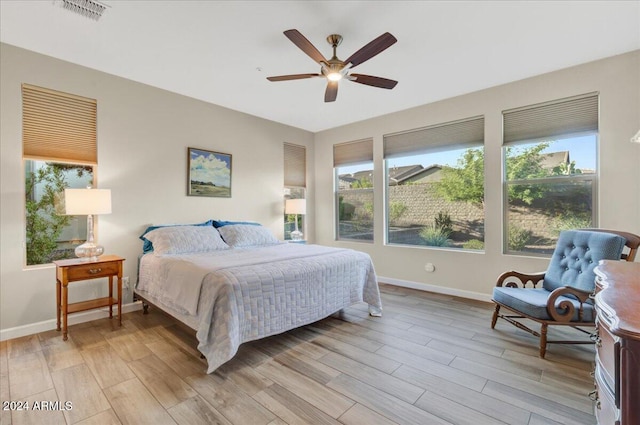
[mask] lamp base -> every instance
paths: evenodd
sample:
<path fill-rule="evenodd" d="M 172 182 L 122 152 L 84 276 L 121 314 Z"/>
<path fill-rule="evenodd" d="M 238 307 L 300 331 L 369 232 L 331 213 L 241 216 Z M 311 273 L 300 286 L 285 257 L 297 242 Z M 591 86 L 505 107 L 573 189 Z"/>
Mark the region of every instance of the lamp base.
<path fill-rule="evenodd" d="M 291 239 L 295 241 L 299 241 L 303 240 L 303 234 L 302 232 L 298 230 L 295 230 L 291 232 Z"/>
<path fill-rule="evenodd" d="M 92 242 L 85 242 L 75 248 L 75 254 L 77 257 L 93 261 L 97 260 L 98 256 L 102 255 L 104 252 L 104 247 L 96 244 Z"/>

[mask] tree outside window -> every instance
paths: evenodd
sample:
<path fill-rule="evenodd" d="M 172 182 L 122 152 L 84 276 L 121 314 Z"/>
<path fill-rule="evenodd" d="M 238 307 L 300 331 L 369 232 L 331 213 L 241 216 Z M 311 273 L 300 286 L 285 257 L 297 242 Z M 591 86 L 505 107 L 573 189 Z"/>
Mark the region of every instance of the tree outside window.
<path fill-rule="evenodd" d="M 548 255 L 552 253 L 560 231 L 568 229 L 585 228 L 594 226 L 596 222 L 595 208 L 596 180 L 596 145 L 597 135 L 593 133 L 588 135 L 514 145 L 504 146 L 506 207 L 505 214 L 505 251 L 509 253 L 524 253 L 534 255 Z"/>
<path fill-rule="evenodd" d="M 86 218 L 64 215 L 64 201 L 63 196 L 65 188 L 83 188 L 91 185 L 93 178 L 93 167 L 88 165 L 67 164 L 29 160 L 25 160 L 25 166 L 26 258 L 26 265 L 48 264 L 56 260 L 75 257 L 74 248 L 86 240 Z"/>

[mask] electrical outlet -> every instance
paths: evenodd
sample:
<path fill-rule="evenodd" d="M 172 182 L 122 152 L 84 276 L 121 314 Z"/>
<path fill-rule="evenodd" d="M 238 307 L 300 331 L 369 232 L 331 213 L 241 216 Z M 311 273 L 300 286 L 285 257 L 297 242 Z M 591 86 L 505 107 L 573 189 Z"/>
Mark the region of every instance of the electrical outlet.
<path fill-rule="evenodd" d="M 130 277 L 126 276 L 122 278 L 122 281 L 123 289 L 128 290 L 129 290 L 129 278 Z"/>

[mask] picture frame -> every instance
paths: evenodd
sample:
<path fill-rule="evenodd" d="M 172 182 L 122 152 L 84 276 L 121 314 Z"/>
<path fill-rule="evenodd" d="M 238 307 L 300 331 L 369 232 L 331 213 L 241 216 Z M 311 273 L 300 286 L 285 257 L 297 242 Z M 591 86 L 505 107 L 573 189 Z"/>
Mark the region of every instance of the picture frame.
<path fill-rule="evenodd" d="M 188 171 L 187 182 L 187 196 L 231 198 L 232 155 L 198 148 L 188 147 L 187 167 Z"/>

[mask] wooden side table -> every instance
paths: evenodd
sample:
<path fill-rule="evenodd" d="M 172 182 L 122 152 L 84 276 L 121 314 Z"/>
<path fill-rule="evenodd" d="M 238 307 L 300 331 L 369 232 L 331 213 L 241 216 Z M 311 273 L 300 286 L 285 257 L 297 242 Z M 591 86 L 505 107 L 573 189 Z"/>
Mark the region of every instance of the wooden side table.
<path fill-rule="evenodd" d="M 67 341 L 67 314 L 109 306 L 109 317 L 113 318 L 113 305 L 117 304 L 119 324 L 121 326 L 122 312 L 122 285 L 123 263 L 125 259 L 114 255 L 104 255 L 93 261 L 78 258 L 54 261 L 56 268 L 56 291 L 57 313 L 57 330 L 61 331 L 61 317 L 62 321 L 63 340 Z M 109 277 L 109 296 L 92 300 L 68 304 L 68 284 L 75 281 L 80 281 L 100 278 Z M 117 277 L 117 298 L 113 297 L 113 276 Z"/>

